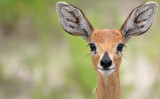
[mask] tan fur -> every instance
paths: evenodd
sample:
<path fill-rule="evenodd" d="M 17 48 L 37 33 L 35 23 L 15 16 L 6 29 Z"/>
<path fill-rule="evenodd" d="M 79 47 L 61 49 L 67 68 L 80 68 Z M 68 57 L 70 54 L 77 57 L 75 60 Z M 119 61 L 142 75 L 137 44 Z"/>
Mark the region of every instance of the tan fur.
<path fill-rule="evenodd" d="M 101 29 L 93 31 L 92 36 L 91 34 L 90 41 L 88 42 L 92 42 L 91 41 L 96 43 L 98 49 L 97 54 L 92 56 L 92 60 L 93 66 L 95 70 L 97 73 L 97 88 L 95 89 L 97 94 L 97 99 L 121 99 L 120 79 L 119 76 L 119 69 L 121 61 L 121 56 L 117 56 L 115 48 L 119 42 L 124 42 L 123 37 L 120 31 L 118 30 L 113 30 L 107 29 L 99 30 Z M 114 72 L 108 76 L 109 75 L 103 75 L 99 72 L 97 70 L 97 66 L 99 62 L 99 58 L 105 53 L 103 52 L 108 52 L 110 57 L 114 58 L 113 59 L 113 61 L 116 67 Z"/>
<path fill-rule="evenodd" d="M 56 6 L 58 15 L 59 15 L 62 26 L 63 27 L 65 31 L 72 35 L 83 37 L 89 44 L 94 43 L 96 47 L 96 49 L 92 55 L 92 61 L 94 70 L 97 72 L 97 86 L 95 90 L 97 94 L 97 99 L 121 99 L 120 78 L 119 74 L 119 70 L 122 58 L 122 56 L 116 49 L 118 44 L 121 43 L 125 44 L 132 36 L 137 36 L 145 33 L 150 27 L 152 23 L 154 17 L 157 10 L 158 6 L 156 2 L 149 2 L 134 9 L 129 16 L 125 22 L 122 26 L 120 30 L 112 29 L 100 29 L 94 30 L 92 26 L 81 10 L 75 7 L 64 2 L 58 2 Z M 99 62 L 105 54 L 103 53 L 107 53 L 107 57 L 109 57 L 112 61 L 112 71 L 107 73 L 100 70 L 100 68 L 98 72 L 97 67 L 102 62 Z M 65 11 L 61 11 L 61 7 L 62 8 L 67 6 L 69 10 L 65 9 Z"/>

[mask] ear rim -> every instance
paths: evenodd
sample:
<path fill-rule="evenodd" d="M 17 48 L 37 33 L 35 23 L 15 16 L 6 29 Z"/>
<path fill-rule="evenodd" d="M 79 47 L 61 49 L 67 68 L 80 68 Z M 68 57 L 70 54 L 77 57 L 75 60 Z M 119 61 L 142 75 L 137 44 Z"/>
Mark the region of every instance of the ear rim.
<path fill-rule="evenodd" d="M 63 29 L 64 30 L 68 33 L 74 36 L 76 36 L 84 38 L 84 40 L 88 41 L 90 37 L 94 30 L 93 26 L 91 24 L 87 18 L 84 14 L 82 10 L 77 7 L 74 6 L 65 2 L 57 2 L 56 7 L 56 11 L 59 17 L 59 20 L 61 24 L 61 26 Z M 90 34 L 88 33 L 87 32 L 84 28 L 82 31 L 84 31 L 84 35 L 83 33 L 81 34 L 71 33 L 71 32 L 66 30 L 62 25 L 60 18 L 61 17 L 59 13 L 62 12 L 59 10 L 63 7 L 61 6 L 70 6 L 74 8 L 79 10 L 81 13 L 83 17 L 87 23 L 89 27 L 91 33 Z"/>
<path fill-rule="evenodd" d="M 132 37 L 134 36 L 138 36 L 143 34 L 147 31 L 149 30 L 152 25 L 154 18 L 158 10 L 158 4 L 156 2 L 150 1 L 152 2 L 148 2 L 137 7 L 133 9 L 123 24 L 120 29 L 121 33 L 123 36 L 126 42 Z M 130 18 L 134 11 L 137 11 L 135 10 L 143 6 L 148 5 L 148 4 L 153 6 L 154 10 L 155 8 L 153 18 L 151 23 L 147 30 L 144 31 L 140 33 L 131 34 L 130 36 L 126 35 L 123 33 L 123 28 L 124 30 L 125 25 Z"/>

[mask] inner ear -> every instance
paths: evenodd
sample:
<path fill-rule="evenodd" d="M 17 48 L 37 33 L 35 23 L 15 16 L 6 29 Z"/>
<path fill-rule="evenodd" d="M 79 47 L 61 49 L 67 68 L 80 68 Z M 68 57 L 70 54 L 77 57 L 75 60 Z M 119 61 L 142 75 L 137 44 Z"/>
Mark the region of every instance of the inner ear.
<path fill-rule="evenodd" d="M 80 9 L 76 7 L 71 5 L 64 2 L 58 2 L 56 6 L 57 12 L 62 26 L 65 31 L 72 35 L 83 37 L 85 40 L 89 40 L 88 39 L 93 31 L 93 29 L 91 25 L 88 20 Z"/>
<path fill-rule="evenodd" d="M 145 4 L 138 7 L 133 10 L 125 22 L 121 28 L 122 33 L 126 41 L 127 41 L 133 36 L 137 36 L 142 34 L 146 32 L 151 26 L 155 15 L 157 11 L 158 6 L 157 3 L 153 2 L 149 2 Z"/>

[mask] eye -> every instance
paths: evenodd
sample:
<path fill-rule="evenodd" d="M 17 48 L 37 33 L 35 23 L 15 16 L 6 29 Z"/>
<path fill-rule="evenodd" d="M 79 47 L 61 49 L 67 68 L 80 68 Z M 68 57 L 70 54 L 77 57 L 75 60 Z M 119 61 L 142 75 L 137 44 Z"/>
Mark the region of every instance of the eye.
<path fill-rule="evenodd" d="M 96 47 L 95 44 L 91 43 L 89 44 L 91 51 L 96 51 Z"/>
<path fill-rule="evenodd" d="M 118 44 L 117 49 L 118 52 L 122 52 L 122 50 L 125 45 L 123 43 L 119 43 L 121 44 Z"/>

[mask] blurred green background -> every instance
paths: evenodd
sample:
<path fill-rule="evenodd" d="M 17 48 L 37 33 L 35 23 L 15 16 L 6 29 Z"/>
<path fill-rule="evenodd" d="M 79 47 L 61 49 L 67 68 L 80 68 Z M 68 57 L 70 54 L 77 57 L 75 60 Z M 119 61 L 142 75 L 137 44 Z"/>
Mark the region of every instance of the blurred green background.
<path fill-rule="evenodd" d="M 0 99 L 96 99 L 96 94 L 91 91 L 96 87 L 96 74 L 92 67 L 92 64 L 90 54 L 90 50 L 84 40 L 67 34 L 61 27 L 55 8 L 56 4 L 59 0 L 0 0 Z M 123 55 L 123 61 L 120 68 L 122 95 L 123 99 L 160 99 L 160 57 L 159 53 L 160 47 L 160 11 L 158 11 L 151 28 L 147 33 L 141 36 L 133 38 L 128 43 Z M 148 1 L 149 0 L 63 0 L 80 8 L 85 14 L 95 29 L 98 28 L 102 29 L 105 28 L 114 28 L 119 29 L 132 10 L 136 7 Z M 159 0 L 154 0 L 159 4 L 160 4 Z"/>

